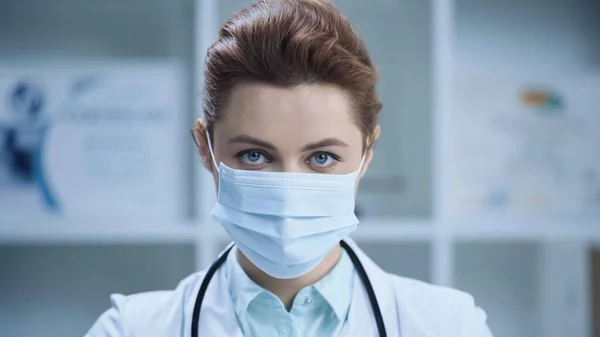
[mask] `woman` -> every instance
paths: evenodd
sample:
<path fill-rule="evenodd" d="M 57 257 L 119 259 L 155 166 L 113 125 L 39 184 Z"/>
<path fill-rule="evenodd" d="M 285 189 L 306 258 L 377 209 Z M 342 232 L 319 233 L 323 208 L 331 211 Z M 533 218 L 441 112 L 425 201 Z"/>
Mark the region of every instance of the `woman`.
<path fill-rule="evenodd" d="M 375 92 L 376 72 L 363 43 L 343 15 L 325 0 L 263 0 L 236 14 L 221 28 L 218 39 L 208 50 L 205 68 L 204 97 L 204 118 L 193 127 L 204 165 L 212 174 L 218 190 L 217 202 L 211 216 L 224 226 L 234 242 L 209 269 L 184 279 L 174 291 L 112 296 L 113 308 L 104 313 L 88 333 L 89 337 L 112 336 L 154 336 L 158 337 L 191 336 L 322 336 L 491 337 L 484 314 L 467 294 L 388 274 L 376 266 L 347 236 L 359 224 L 354 212 L 354 200 L 358 182 L 367 170 L 373 157 L 373 147 L 381 133 L 376 118 L 382 106 Z"/>

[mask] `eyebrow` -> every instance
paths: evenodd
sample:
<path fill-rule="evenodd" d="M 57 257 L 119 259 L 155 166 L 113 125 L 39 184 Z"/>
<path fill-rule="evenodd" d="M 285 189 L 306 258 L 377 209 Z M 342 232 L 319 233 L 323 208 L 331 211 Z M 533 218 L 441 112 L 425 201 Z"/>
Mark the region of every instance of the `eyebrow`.
<path fill-rule="evenodd" d="M 304 152 L 317 149 L 320 148 L 330 146 L 337 146 L 348 147 L 348 144 L 336 138 L 328 138 L 317 142 L 308 144 L 303 147 L 302 150 Z"/>
<path fill-rule="evenodd" d="M 238 136 L 231 138 L 229 141 L 230 144 L 235 143 L 246 144 L 250 144 L 262 147 L 268 149 L 272 150 L 276 150 L 275 146 L 270 143 L 247 135 L 238 135 Z"/>
<path fill-rule="evenodd" d="M 263 140 L 247 135 L 239 135 L 228 140 L 230 144 L 236 143 L 241 144 L 250 144 L 262 147 L 271 150 L 276 150 L 276 147 L 272 144 Z M 313 150 L 329 146 L 337 146 L 348 147 L 348 144 L 336 138 L 328 138 L 323 140 L 305 145 L 302 149 L 302 152 Z"/>

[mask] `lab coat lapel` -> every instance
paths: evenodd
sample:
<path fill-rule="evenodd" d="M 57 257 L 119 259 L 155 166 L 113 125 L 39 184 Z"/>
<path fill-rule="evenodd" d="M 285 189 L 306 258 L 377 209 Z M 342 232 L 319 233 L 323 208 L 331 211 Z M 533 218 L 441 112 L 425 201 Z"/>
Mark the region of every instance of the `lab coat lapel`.
<path fill-rule="evenodd" d="M 373 312 L 371 308 L 369 300 L 360 279 L 356 273 L 354 275 L 354 281 L 353 296 L 348 315 L 348 318 L 345 323 L 340 334 L 340 337 L 360 336 L 369 337 L 374 337 L 378 336 L 378 333 Z"/>
<path fill-rule="evenodd" d="M 401 279 L 391 275 L 384 271 L 378 266 L 361 250 L 353 240 L 349 239 L 345 239 L 346 243 L 354 250 L 362 264 L 370 280 L 379 303 L 382 313 L 388 336 L 403 337 L 437 337 L 428 329 L 413 317 L 405 305 L 399 289 L 403 288 Z M 377 328 L 374 317 L 368 297 L 363 285 L 356 273 L 355 279 L 354 294 L 349 314 L 348 327 L 352 333 L 348 336 L 378 336 Z"/>
<path fill-rule="evenodd" d="M 232 299 L 228 287 L 226 276 L 225 268 L 219 268 L 213 277 L 207 289 L 201 310 L 199 322 L 199 336 L 221 336 L 244 337 L 237 321 Z"/>
<path fill-rule="evenodd" d="M 216 272 L 210 282 L 208 287 L 202 304 L 198 332 L 199 337 L 210 336 L 244 337 L 239 326 L 228 285 L 227 275 L 225 266 L 221 266 Z M 200 279 L 192 297 L 194 303 L 197 296 L 202 279 Z M 183 336 L 190 336 L 191 324 L 186 329 L 187 333 Z M 193 307 L 193 302 L 190 308 L 188 317 L 192 317 Z"/>
<path fill-rule="evenodd" d="M 395 295 L 391 277 L 374 263 L 357 245 L 353 240 L 348 238 L 343 240 L 353 249 L 363 266 L 372 285 L 380 307 L 388 336 L 399 336 L 398 313 L 396 309 Z M 354 279 L 353 296 L 350 308 L 348 319 L 341 336 L 378 336 L 378 332 L 373 311 L 367 293 L 358 273 L 355 273 Z"/>

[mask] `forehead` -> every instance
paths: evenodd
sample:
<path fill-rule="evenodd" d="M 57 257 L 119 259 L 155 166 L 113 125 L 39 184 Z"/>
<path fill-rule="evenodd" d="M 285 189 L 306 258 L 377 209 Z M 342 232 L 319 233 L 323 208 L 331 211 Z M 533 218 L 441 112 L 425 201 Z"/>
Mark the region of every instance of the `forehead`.
<path fill-rule="evenodd" d="M 361 143 L 361 135 L 360 130 L 354 121 L 351 101 L 345 91 L 334 86 L 322 85 L 303 85 L 287 88 L 257 83 L 246 83 L 236 85 L 232 91 L 225 109 L 223 118 L 215 127 L 232 136 L 240 134 L 246 134 L 267 140 L 277 145 L 281 143 L 305 143 L 326 138 L 335 137 L 340 138 L 348 143 L 356 142 Z"/>

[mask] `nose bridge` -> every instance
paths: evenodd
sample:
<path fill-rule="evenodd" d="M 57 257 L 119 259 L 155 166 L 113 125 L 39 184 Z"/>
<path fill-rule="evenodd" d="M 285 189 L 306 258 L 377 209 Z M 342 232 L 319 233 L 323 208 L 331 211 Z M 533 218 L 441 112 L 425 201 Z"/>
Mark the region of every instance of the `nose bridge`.
<path fill-rule="evenodd" d="M 274 168 L 276 171 L 290 173 L 301 173 L 306 172 L 306 168 L 302 159 L 298 155 L 294 155 L 290 154 L 291 155 L 286 155 L 281 157 L 278 165 Z"/>
<path fill-rule="evenodd" d="M 305 168 L 302 166 L 302 161 L 296 158 L 284 158 L 281 163 L 280 168 L 281 172 L 292 173 L 299 173 L 304 172 Z"/>

